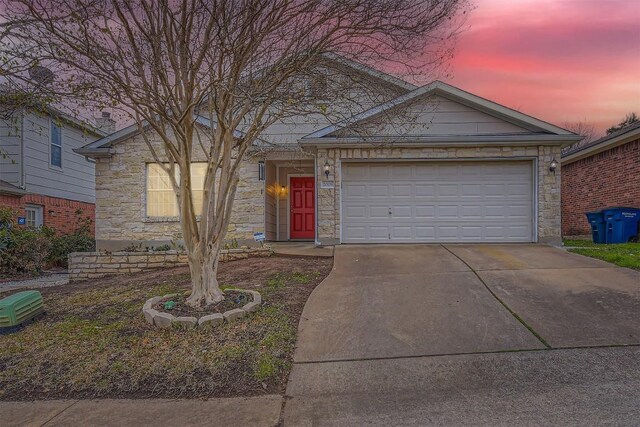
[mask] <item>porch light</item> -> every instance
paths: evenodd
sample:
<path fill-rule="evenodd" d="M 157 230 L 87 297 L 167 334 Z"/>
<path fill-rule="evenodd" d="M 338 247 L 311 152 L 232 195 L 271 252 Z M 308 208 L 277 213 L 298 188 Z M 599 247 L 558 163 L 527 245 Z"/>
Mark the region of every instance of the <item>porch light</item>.
<path fill-rule="evenodd" d="M 330 165 L 328 161 L 329 160 L 326 160 L 324 166 L 324 172 L 327 179 L 329 178 L 330 170 Z"/>
<path fill-rule="evenodd" d="M 259 161 L 258 164 L 258 177 L 259 181 L 264 181 L 265 179 L 265 162 L 263 161 Z"/>
<path fill-rule="evenodd" d="M 550 172 L 554 172 L 555 174 L 555 171 L 558 165 L 558 163 L 554 157 L 551 161 L 549 167 Z"/>

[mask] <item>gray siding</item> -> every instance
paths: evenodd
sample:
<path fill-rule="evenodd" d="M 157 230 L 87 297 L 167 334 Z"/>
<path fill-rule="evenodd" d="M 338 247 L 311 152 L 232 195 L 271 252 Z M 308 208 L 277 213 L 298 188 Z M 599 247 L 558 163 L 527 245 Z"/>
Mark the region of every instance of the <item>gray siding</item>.
<path fill-rule="evenodd" d="M 87 161 L 84 157 L 73 152 L 73 149 L 81 147 L 97 139 L 81 130 L 66 124 L 59 124 L 62 128 L 62 169 L 50 166 L 50 141 L 51 133 L 50 129 L 51 117 L 35 113 L 29 113 L 24 116 L 23 130 L 24 134 L 24 155 L 26 182 L 26 190 L 31 193 L 39 194 L 91 203 L 95 203 L 95 167 L 94 163 Z"/>
<path fill-rule="evenodd" d="M 441 96 L 430 96 L 417 99 L 410 104 L 395 108 L 375 116 L 370 119 L 337 132 L 340 136 L 407 136 L 438 135 L 471 135 L 517 133 L 531 133 L 528 130 L 491 115 Z"/>
<path fill-rule="evenodd" d="M 20 134 L 20 126 L 21 122 L 19 113 L 17 113 L 7 119 L 0 119 L 0 179 L 15 186 L 21 186 L 21 170 L 20 165 L 21 157 Z"/>

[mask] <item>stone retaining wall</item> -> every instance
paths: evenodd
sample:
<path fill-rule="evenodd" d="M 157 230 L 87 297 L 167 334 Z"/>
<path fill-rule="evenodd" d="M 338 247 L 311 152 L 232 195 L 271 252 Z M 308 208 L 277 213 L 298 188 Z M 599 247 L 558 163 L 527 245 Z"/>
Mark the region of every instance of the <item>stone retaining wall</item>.
<path fill-rule="evenodd" d="M 133 273 L 160 268 L 167 268 L 187 264 L 187 256 L 185 252 L 169 251 L 160 251 L 156 252 L 78 252 L 69 254 L 68 258 L 69 264 L 69 280 L 73 281 L 104 277 L 110 275 Z M 263 257 L 270 256 L 273 251 L 269 248 L 244 248 L 237 249 L 222 250 L 220 261 L 224 262 L 252 257 Z"/>

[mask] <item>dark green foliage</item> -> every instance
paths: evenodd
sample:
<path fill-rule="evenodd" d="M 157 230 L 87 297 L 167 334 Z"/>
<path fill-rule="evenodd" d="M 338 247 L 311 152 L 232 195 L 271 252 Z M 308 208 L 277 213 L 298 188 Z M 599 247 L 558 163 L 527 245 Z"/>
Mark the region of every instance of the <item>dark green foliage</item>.
<path fill-rule="evenodd" d="M 92 251 L 96 245 L 90 233 L 90 219 L 80 217 L 82 212 L 77 212 L 78 218 L 78 227 L 74 233 L 57 235 L 53 229 L 45 226 L 38 228 L 20 226 L 15 223 L 15 212 L 9 208 L 2 207 L 0 211 L 0 275 L 7 276 L 28 273 L 40 273 L 46 268 L 56 266 L 67 267 L 67 255 L 72 252 Z"/>
<path fill-rule="evenodd" d="M 606 131 L 607 134 L 611 134 L 640 121 L 640 119 L 635 112 L 631 112 L 625 116 L 624 120 L 623 120 L 616 125 L 613 126 Z"/>
<path fill-rule="evenodd" d="M 77 226 L 74 232 L 68 234 L 64 234 L 53 236 L 49 253 L 48 260 L 52 265 L 62 267 L 67 267 L 68 258 L 67 257 L 69 253 L 78 252 L 87 252 L 95 250 L 95 241 L 91 234 L 91 222 L 90 218 L 81 218 L 82 211 L 76 212 L 77 218 Z"/>

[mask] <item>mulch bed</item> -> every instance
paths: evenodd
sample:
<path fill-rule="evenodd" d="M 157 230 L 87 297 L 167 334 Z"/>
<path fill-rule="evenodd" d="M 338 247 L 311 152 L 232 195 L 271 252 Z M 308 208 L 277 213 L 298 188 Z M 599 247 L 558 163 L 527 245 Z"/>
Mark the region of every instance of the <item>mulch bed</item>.
<path fill-rule="evenodd" d="M 181 294 L 166 298 L 164 298 L 152 307 L 161 312 L 165 312 L 177 317 L 194 317 L 199 318 L 204 315 L 220 313 L 221 314 L 229 310 L 239 308 L 252 301 L 252 297 L 245 293 L 229 290 L 223 292 L 225 299 L 217 303 L 195 308 L 190 306 L 185 303 L 187 297 L 185 294 Z M 165 308 L 165 303 L 172 301 L 177 305 L 170 309 Z"/>
<path fill-rule="evenodd" d="M 190 287 L 188 268 L 184 267 L 98 279 L 42 289 L 47 315 L 15 334 L 0 336 L 0 400 L 21 400 L 91 398 L 210 398 L 284 393 L 291 366 L 299 319 L 309 294 L 331 271 L 333 260 L 329 258 L 297 258 L 273 256 L 268 258 L 251 258 L 221 264 L 218 278 L 222 288 L 236 288 L 259 291 L 264 299 L 258 310 L 235 322 L 223 324 L 208 330 L 198 328 L 186 330 L 156 328 L 145 322 L 141 309 L 145 301 L 154 296 L 185 292 Z"/>

